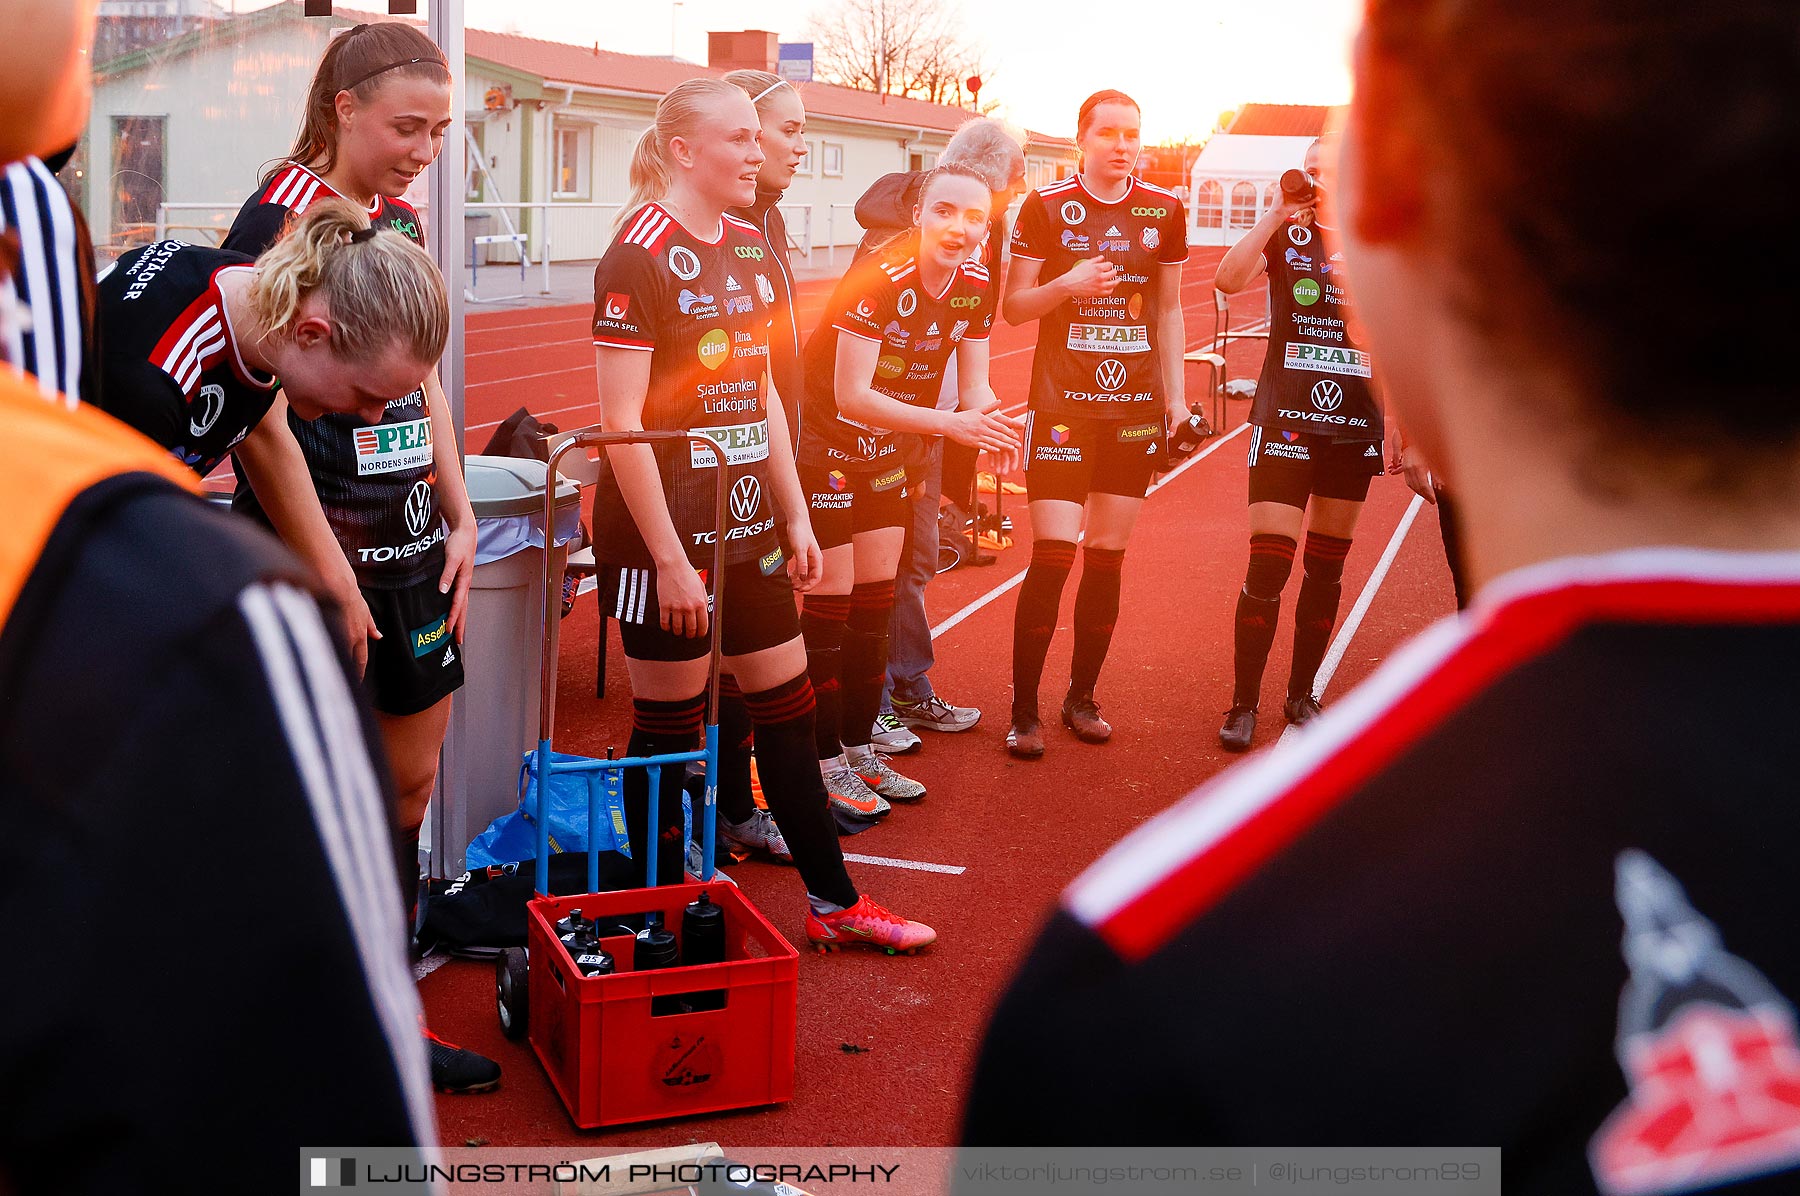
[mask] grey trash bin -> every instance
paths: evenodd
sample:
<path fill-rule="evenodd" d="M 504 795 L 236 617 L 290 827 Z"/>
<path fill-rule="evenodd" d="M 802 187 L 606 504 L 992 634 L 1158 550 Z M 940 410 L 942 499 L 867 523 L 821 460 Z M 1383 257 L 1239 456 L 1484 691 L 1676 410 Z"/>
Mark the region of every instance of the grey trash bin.
<path fill-rule="evenodd" d="M 524 753 L 537 746 L 541 653 L 544 645 L 542 505 L 548 467 L 536 459 L 476 455 L 466 458 L 464 474 L 482 540 L 471 586 L 464 641 L 465 685 L 454 705 L 432 822 L 432 874 L 452 877 L 464 869 L 464 853 L 471 839 L 518 804 L 518 776 Z M 565 542 L 580 520 L 580 490 L 564 477 L 558 482 L 556 554 L 560 566 Z M 557 651 L 558 627 L 549 628 L 549 651 Z"/>

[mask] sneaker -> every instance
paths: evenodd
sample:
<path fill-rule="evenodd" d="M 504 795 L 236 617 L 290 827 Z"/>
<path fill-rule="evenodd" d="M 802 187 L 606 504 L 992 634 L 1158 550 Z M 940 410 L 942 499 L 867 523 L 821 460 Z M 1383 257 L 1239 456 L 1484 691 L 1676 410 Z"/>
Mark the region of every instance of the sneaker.
<path fill-rule="evenodd" d="M 896 696 L 891 701 L 898 720 L 910 728 L 952 733 L 966 731 L 977 725 L 981 718 L 981 710 L 974 708 L 957 707 L 946 702 L 934 693 L 919 702 L 907 702 Z"/>
<path fill-rule="evenodd" d="M 820 915 L 808 910 L 806 921 L 807 939 L 823 954 L 848 945 L 861 945 L 883 950 L 890 954 L 910 954 L 935 942 L 937 934 L 929 926 L 900 917 L 863 895 L 853 906 L 830 914 Z"/>
<path fill-rule="evenodd" d="M 878 751 L 892 755 L 904 755 L 918 750 L 923 742 L 891 711 L 883 711 L 878 714 L 871 731 L 871 743 Z"/>
<path fill-rule="evenodd" d="M 702 848 L 700 844 L 690 840 L 685 853 L 685 873 L 695 877 L 702 877 Z M 722 841 L 715 845 L 715 869 L 712 877 L 708 883 L 724 883 L 733 885 L 737 883 L 721 866 L 728 861 L 721 858 L 718 849 L 724 845 Z M 728 824 L 721 818 L 718 823 L 721 829 Z"/>
<path fill-rule="evenodd" d="M 1035 715 L 1025 716 L 1015 714 L 1005 740 L 1009 754 L 1021 759 L 1037 759 L 1043 756 L 1045 748 L 1039 720 Z"/>
<path fill-rule="evenodd" d="M 891 812 L 891 807 L 885 798 L 870 788 L 840 756 L 836 761 L 828 762 L 823 771 L 823 779 L 832 806 L 854 817 L 865 820 L 880 818 Z"/>
<path fill-rule="evenodd" d="M 1079 694 L 1072 692 L 1065 698 L 1061 712 L 1062 723 L 1082 741 L 1091 744 L 1105 743 L 1112 737 L 1113 727 L 1101 716 L 1091 692 Z"/>
<path fill-rule="evenodd" d="M 846 758 L 851 768 L 867 786 L 890 801 L 916 802 L 926 796 L 927 788 L 923 783 L 904 776 L 891 768 L 883 757 L 870 748 L 860 750 L 850 749 L 846 751 Z"/>
<path fill-rule="evenodd" d="M 791 852 L 773 818 L 766 810 L 758 809 L 744 823 L 734 823 L 722 817 L 718 821 L 718 828 L 724 840 L 752 850 L 762 852 L 782 863 L 792 863 Z"/>
<path fill-rule="evenodd" d="M 492 1091 L 499 1086 L 502 1070 L 496 1062 L 484 1056 L 443 1040 L 421 1024 L 420 1028 L 428 1050 L 432 1084 L 437 1091 L 452 1094 L 474 1094 Z"/>
<path fill-rule="evenodd" d="M 1250 746 L 1255 727 L 1257 708 L 1253 706 L 1233 706 L 1226 714 L 1218 736 L 1221 745 L 1229 751 L 1240 752 L 1246 751 Z"/>
<path fill-rule="evenodd" d="M 1304 725 L 1320 714 L 1322 709 L 1320 701 L 1309 693 L 1298 697 L 1289 696 L 1284 703 L 1284 714 L 1288 722 L 1295 725 Z"/>

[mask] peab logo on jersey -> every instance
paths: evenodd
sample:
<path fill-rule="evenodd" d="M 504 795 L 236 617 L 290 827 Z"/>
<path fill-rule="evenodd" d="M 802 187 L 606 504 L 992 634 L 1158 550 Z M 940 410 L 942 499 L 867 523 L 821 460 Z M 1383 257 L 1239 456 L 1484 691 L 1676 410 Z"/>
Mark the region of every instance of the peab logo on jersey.
<path fill-rule="evenodd" d="M 613 321 L 623 321 L 628 317 L 630 304 L 629 296 L 616 293 L 608 293 L 605 297 L 603 305 L 604 318 Z"/>
<path fill-rule="evenodd" d="M 1312 387 L 1310 397 L 1313 404 L 1318 410 L 1325 412 L 1335 411 L 1343 403 L 1344 395 L 1342 385 L 1330 380 L 1322 380 Z"/>
<path fill-rule="evenodd" d="M 1314 344 L 1309 342 L 1291 342 L 1284 345 L 1283 368 L 1370 378 L 1373 375 L 1370 355 L 1359 350 Z"/>
<path fill-rule="evenodd" d="M 1098 365 L 1095 374 L 1096 383 L 1104 392 L 1116 392 L 1125 385 L 1127 371 L 1123 363 L 1117 359 L 1109 358 Z"/>
<path fill-rule="evenodd" d="M 1587 1155 L 1598 1189 L 1609 1196 L 1653 1196 L 1694 1191 L 1800 1167 L 1800 1042 L 1793 1006 L 1754 965 L 1724 949 L 1719 929 L 1694 908 L 1679 882 L 1646 853 L 1627 849 L 1615 861 L 1615 898 L 1624 923 L 1622 949 L 1631 974 L 1620 999 L 1615 1052 L 1628 1085 L 1628 1096 L 1591 1138 Z"/>
<path fill-rule="evenodd" d="M 729 505 L 732 518 L 740 524 L 747 523 L 757 515 L 761 505 L 762 492 L 759 480 L 753 476 L 745 476 L 738 479 L 731 488 L 729 496 Z"/>
<path fill-rule="evenodd" d="M 1304 247 L 1312 241 L 1313 235 L 1310 229 L 1298 224 L 1291 224 L 1288 229 L 1288 236 L 1293 245 Z"/>
<path fill-rule="evenodd" d="M 1060 211 L 1061 217 L 1066 224 L 1073 225 L 1079 225 L 1086 221 L 1087 215 L 1085 208 L 1079 201 L 1069 200 L 1062 204 Z"/>
<path fill-rule="evenodd" d="M 1117 354 L 1137 354 L 1150 352 L 1146 325 L 1072 324 L 1069 328 L 1065 346 L 1071 351 Z"/>
<path fill-rule="evenodd" d="M 909 317 L 916 312 L 918 301 L 917 294 L 914 290 L 909 288 L 901 292 L 897 302 L 897 311 L 902 318 Z"/>
<path fill-rule="evenodd" d="M 685 246 L 677 245 L 668 250 L 668 264 L 671 271 L 678 278 L 684 281 L 691 281 L 697 278 L 701 271 L 701 264 L 696 254 Z"/>
<path fill-rule="evenodd" d="M 204 436 L 212 429 L 222 415 L 225 407 L 225 393 L 223 388 L 216 384 L 207 384 L 201 388 L 197 397 L 198 408 L 190 418 L 190 434 L 196 438 Z"/>
<path fill-rule="evenodd" d="M 359 477 L 397 472 L 429 466 L 434 461 L 431 422 L 427 419 L 377 425 L 355 429 L 353 438 Z M 422 531 L 413 531 L 412 535 L 419 535 Z"/>
<path fill-rule="evenodd" d="M 425 481 L 419 481 L 414 485 L 405 502 L 404 515 L 408 533 L 416 537 L 424 534 L 434 509 L 434 497 L 431 485 Z"/>

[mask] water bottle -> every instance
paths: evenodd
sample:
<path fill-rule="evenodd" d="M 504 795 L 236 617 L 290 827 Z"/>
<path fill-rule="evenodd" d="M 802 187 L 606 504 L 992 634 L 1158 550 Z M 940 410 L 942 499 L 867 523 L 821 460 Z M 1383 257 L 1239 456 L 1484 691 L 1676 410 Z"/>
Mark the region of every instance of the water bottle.
<path fill-rule="evenodd" d="M 681 943 L 682 965 L 687 966 L 721 963 L 725 957 L 724 918 L 722 908 L 711 901 L 707 893 L 703 890 L 698 899 L 684 907 L 682 922 Z M 725 990 L 713 990 L 689 994 L 685 1000 L 690 1011 L 715 1010 L 725 1007 Z"/>
<path fill-rule="evenodd" d="M 565 940 L 583 925 L 589 924 L 582 916 L 581 908 L 574 908 L 569 912 L 568 916 L 558 921 L 554 926 L 558 937 Z"/>
<path fill-rule="evenodd" d="M 1312 199 L 1315 193 L 1315 185 L 1313 179 L 1304 171 L 1297 169 L 1289 169 L 1280 176 L 1280 187 L 1287 200 L 1298 203 Z"/>
<path fill-rule="evenodd" d="M 1191 414 L 1188 419 L 1177 424 L 1170 431 L 1165 452 L 1165 465 L 1171 469 L 1188 460 L 1208 436 L 1214 432 L 1201 414 Z"/>
<path fill-rule="evenodd" d="M 642 971 L 672 968 L 680 965 L 677 937 L 663 925 L 659 915 L 653 915 L 651 923 L 634 938 L 633 971 Z M 677 995 L 652 997 L 651 1016 L 660 1016 L 684 1011 L 682 998 Z"/>

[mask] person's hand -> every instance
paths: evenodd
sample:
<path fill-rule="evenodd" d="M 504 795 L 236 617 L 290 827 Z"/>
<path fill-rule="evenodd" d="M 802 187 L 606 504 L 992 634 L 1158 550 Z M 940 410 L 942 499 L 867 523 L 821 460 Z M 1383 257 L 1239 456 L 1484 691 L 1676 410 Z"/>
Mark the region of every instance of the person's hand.
<path fill-rule="evenodd" d="M 1278 187 L 1277 192 L 1279 197 L 1276 208 L 1280 222 L 1299 216 L 1300 223 L 1310 226 L 1316 214 L 1316 209 L 1323 192 L 1323 185 L 1315 178 L 1312 195 L 1303 200 L 1295 201 Z"/>
<path fill-rule="evenodd" d="M 807 593 L 822 580 L 824 570 L 823 555 L 807 519 L 790 520 L 786 526 L 789 580 L 796 593 Z"/>
<path fill-rule="evenodd" d="M 1433 505 L 1437 504 L 1431 471 L 1420 453 L 1411 446 L 1406 446 L 1401 453 L 1400 470 L 1409 488 Z"/>
<path fill-rule="evenodd" d="M 1072 298 L 1094 298 L 1109 295 L 1120 283 L 1120 274 L 1116 265 L 1103 256 L 1080 260 L 1059 279 Z"/>
<path fill-rule="evenodd" d="M 951 413 L 946 428 L 945 435 L 960 444 L 996 454 L 1016 453 L 1022 443 L 1024 422 L 1019 417 L 1006 415 L 996 408 L 985 411 L 963 410 Z"/>
<path fill-rule="evenodd" d="M 339 606 L 356 677 L 360 680 L 366 671 L 369 652 L 369 641 L 383 638 L 359 589 L 353 586 L 347 590 L 333 595 Z"/>
<path fill-rule="evenodd" d="M 707 595 L 705 587 L 693 566 L 684 560 L 668 566 L 658 566 L 656 580 L 659 608 L 659 624 L 663 630 L 685 638 L 698 638 L 708 633 Z"/>
<path fill-rule="evenodd" d="M 450 531 L 445 540 L 445 566 L 439 582 L 439 592 L 451 594 L 451 605 L 448 620 L 456 642 L 462 644 L 467 611 L 467 598 L 472 579 L 478 540 L 475 524 L 471 521 Z"/>

